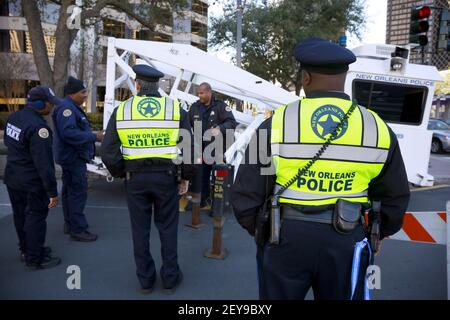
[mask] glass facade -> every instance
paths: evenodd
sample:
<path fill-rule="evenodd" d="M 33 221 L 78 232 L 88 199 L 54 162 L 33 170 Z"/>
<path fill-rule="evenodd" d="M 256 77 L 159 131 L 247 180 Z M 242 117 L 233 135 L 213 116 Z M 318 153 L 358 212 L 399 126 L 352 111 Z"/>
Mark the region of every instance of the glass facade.
<path fill-rule="evenodd" d="M 166 11 L 163 15 L 163 22 L 153 30 L 144 27 L 136 29 L 132 29 L 123 21 L 123 17 L 108 14 L 108 18 L 102 18 L 102 36 L 168 42 L 177 42 L 175 35 L 176 31 L 174 27 L 175 18 L 172 12 Z M 23 0 L 0 0 L 0 20 L 4 17 L 7 26 L 17 24 L 18 28 L 10 26 L 10 30 L 0 30 L 0 53 L 22 53 L 29 54 L 33 53 L 29 34 L 24 27 L 25 23 L 20 5 Z M 186 10 L 184 18 L 189 23 L 189 30 L 182 35 L 189 39 L 188 43 L 202 50 L 207 50 L 207 40 L 208 0 L 188 0 L 189 5 Z M 50 59 L 55 56 L 55 38 L 53 31 L 58 21 L 60 7 L 56 2 L 48 1 L 39 1 L 39 6 L 41 13 L 41 18 L 45 31 L 44 37 Z M 97 91 L 99 110 L 103 104 L 104 92 L 104 76 L 107 53 L 107 47 L 101 47 L 98 61 L 101 66 L 97 75 L 97 80 L 99 84 Z M 30 85 L 37 84 L 28 80 L 13 80 L 21 82 L 20 99 L 23 104 L 25 95 Z M 120 100 L 131 95 L 129 91 L 124 89 L 116 91 Z M 6 93 L 0 89 L 0 108 L 5 106 Z M 20 17 L 10 25 L 11 20 L 6 21 L 10 17 Z M 31 71 L 31 78 L 36 78 L 36 71 Z M 72 62 L 77 61 L 76 56 Z M 21 57 L 21 55 L 14 56 Z"/>

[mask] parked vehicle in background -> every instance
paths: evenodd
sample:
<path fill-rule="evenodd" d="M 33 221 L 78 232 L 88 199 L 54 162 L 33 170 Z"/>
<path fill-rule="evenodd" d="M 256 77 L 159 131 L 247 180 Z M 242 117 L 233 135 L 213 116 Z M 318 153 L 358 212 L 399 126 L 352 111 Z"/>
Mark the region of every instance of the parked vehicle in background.
<path fill-rule="evenodd" d="M 450 152 L 450 125 L 444 121 L 439 119 L 429 119 L 428 130 L 433 131 L 433 135 L 432 139 L 431 150 L 432 153 L 441 153 L 446 151 Z"/>

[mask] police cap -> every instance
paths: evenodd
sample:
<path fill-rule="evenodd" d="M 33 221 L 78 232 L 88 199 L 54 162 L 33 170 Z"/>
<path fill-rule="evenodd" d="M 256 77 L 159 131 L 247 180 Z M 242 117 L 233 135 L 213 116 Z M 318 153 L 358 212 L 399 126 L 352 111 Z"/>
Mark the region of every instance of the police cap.
<path fill-rule="evenodd" d="M 137 64 L 132 67 L 133 70 L 136 74 L 136 79 L 138 79 L 149 82 L 158 82 L 160 78 L 164 77 L 164 74 L 152 67 L 145 64 Z"/>
<path fill-rule="evenodd" d="M 302 69 L 311 72 L 331 75 L 344 73 L 348 71 L 348 65 L 356 61 L 356 56 L 348 49 L 326 40 L 318 38 L 309 38 L 299 43 L 294 50 L 294 56 L 300 63 Z"/>
<path fill-rule="evenodd" d="M 56 97 L 52 90 L 49 87 L 45 86 L 37 86 L 33 88 L 28 92 L 27 98 L 29 102 L 40 101 L 48 102 L 55 105 L 59 104 L 61 101 L 60 99 Z"/>

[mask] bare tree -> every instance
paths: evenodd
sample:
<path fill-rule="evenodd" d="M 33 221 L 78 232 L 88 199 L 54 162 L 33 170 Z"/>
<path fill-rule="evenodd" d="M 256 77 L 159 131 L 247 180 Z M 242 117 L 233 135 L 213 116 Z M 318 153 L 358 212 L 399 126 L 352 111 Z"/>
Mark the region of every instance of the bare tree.
<path fill-rule="evenodd" d="M 33 52 L 33 54 L 41 84 L 52 87 L 58 96 L 62 96 L 64 85 L 68 75 L 68 65 L 70 58 L 70 48 L 79 30 L 69 28 L 67 23 L 71 6 L 75 5 L 75 0 L 42 0 L 36 1 L 26 0 L 22 0 L 22 5 L 23 13 L 27 23 Z M 84 0 L 84 9 L 81 14 L 81 24 L 83 25 L 87 22 L 101 17 L 103 9 L 110 8 L 124 13 L 129 17 L 137 21 L 144 26 L 152 30 L 170 14 L 174 10 L 179 6 L 184 6 L 187 0 L 172 0 L 168 1 L 142 0 L 139 5 L 129 3 L 129 1 L 109 0 Z M 42 27 L 41 14 L 39 7 L 40 4 L 51 2 L 59 5 L 59 15 L 55 35 L 56 39 L 55 48 L 55 55 L 52 70 L 50 62 L 44 37 L 44 32 Z"/>

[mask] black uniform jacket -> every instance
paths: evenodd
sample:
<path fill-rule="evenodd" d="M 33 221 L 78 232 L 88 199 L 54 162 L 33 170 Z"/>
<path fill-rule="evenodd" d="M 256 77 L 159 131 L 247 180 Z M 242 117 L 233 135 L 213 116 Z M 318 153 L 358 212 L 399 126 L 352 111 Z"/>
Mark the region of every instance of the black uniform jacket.
<path fill-rule="evenodd" d="M 269 160 L 264 160 L 264 155 L 270 156 L 270 141 L 271 117 L 260 125 L 253 139 L 259 139 L 259 131 L 264 129 L 268 130 L 265 141 L 257 141 L 259 155 L 257 164 L 249 164 L 249 147 L 245 153 L 246 164 L 240 164 L 231 193 L 231 201 L 237 221 L 253 236 L 255 231 L 255 219 L 260 208 L 273 191 L 276 179 L 276 175 L 261 175 L 261 168 L 270 166 Z M 381 234 L 382 238 L 393 234 L 400 230 L 409 200 L 410 193 L 408 180 L 396 136 L 389 127 L 391 142 L 387 160 L 380 174 L 370 182 L 368 191 L 370 199 L 375 199 L 381 202 Z M 317 92 L 310 94 L 307 98 L 336 97 L 351 100 L 345 93 Z M 295 206 L 300 210 L 305 210 L 304 206 Z"/>
<path fill-rule="evenodd" d="M 211 106 L 207 110 L 207 115 L 206 122 L 204 125 L 205 130 L 217 127 L 221 130 L 222 134 L 225 134 L 226 129 L 235 129 L 237 124 L 233 114 L 231 110 L 224 102 L 213 97 L 212 99 Z M 202 110 L 207 109 L 199 100 L 191 105 L 189 112 L 189 119 L 192 127 L 194 127 L 194 121 L 202 121 L 203 114 Z"/>
<path fill-rule="evenodd" d="M 13 189 L 34 192 L 38 192 L 45 190 L 49 198 L 57 196 L 57 184 L 55 176 L 54 158 L 53 157 L 52 132 L 42 115 L 32 109 L 27 108 L 11 114 L 6 123 L 4 137 L 5 146 L 8 148 L 7 161 L 4 178 L 4 183 L 8 186 Z"/>

